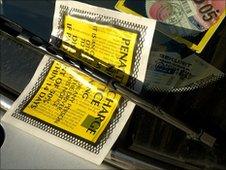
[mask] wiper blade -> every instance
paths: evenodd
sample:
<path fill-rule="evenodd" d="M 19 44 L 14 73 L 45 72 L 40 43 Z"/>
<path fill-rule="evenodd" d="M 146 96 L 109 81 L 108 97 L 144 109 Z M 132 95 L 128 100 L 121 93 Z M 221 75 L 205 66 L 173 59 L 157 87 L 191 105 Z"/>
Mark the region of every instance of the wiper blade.
<path fill-rule="evenodd" d="M 92 67 L 81 61 L 75 58 L 78 56 L 90 56 L 86 52 L 74 47 L 75 51 L 76 51 L 72 58 L 65 52 L 40 38 L 40 37 L 25 29 L 19 25 L 0 15 L 0 30 L 2 34 L 16 41 L 21 44 L 25 45 L 45 55 L 46 53 L 52 57 L 65 62 L 76 68 L 82 72 L 94 78 L 98 81 L 107 84 L 110 89 L 115 91 L 121 95 L 125 98 L 133 102 L 145 110 L 170 124 L 186 133 L 188 138 L 193 140 L 200 141 L 207 145 L 211 147 L 214 145 L 216 139 L 210 135 L 202 131 L 199 134 L 190 128 L 185 124 L 179 120 L 163 111 L 163 110 L 147 101 L 136 93 L 136 92 L 128 88 L 115 79 L 93 67 Z M 91 55 L 90 58 L 94 58 Z"/>

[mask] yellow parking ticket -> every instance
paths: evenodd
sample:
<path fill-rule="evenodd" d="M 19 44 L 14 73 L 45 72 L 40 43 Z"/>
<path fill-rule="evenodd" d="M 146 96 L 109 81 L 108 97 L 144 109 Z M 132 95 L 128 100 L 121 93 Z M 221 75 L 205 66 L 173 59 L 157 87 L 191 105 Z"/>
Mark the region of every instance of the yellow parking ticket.
<path fill-rule="evenodd" d="M 119 103 L 121 96 L 110 90 L 107 86 L 76 70 L 58 61 L 54 61 L 50 70 L 42 85 L 29 103 L 24 109 L 23 112 L 29 115 L 56 127 L 62 130 L 93 143 L 96 143 L 110 121 Z M 64 21 L 64 28 L 61 48 L 69 54 L 73 54 L 75 47 L 84 51 L 97 58 L 129 75 L 131 71 L 137 37 L 137 33 L 126 30 L 92 22 L 83 19 L 75 18 L 71 16 L 65 16 Z M 127 83 L 128 76 L 117 75 L 117 71 L 114 76 L 123 83 Z M 86 62 L 85 58 L 79 58 Z"/>
<path fill-rule="evenodd" d="M 67 133 L 77 136 L 86 140 L 93 143 L 97 142 L 98 139 L 108 124 L 118 105 L 121 96 L 108 89 L 107 86 L 94 80 L 90 77 L 73 68 L 62 63 L 58 61 L 54 61 L 43 83 L 39 89 L 30 101 L 22 111 L 26 114 L 58 128 Z"/>
<path fill-rule="evenodd" d="M 105 63 L 109 64 L 122 71 L 128 75 L 131 73 L 131 68 L 133 60 L 134 53 L 138 35 L 134 32 L 128 30 L 124 30 L 121 28 L 117 28 L 107 25 L 97 23 L 88 21 L 88 20 L 76 18 L 68 15 L 64 19 L 64 31 L 62 40 L 62 44 L 61 48 L 67 52 L 73 53 L 74 49 L 73 50 L 73 46 L 86 52 Z M 112 75 L 122 82 L 126 83 L 128 77 L 120 75 L 116 73 L 116 75 Z M 104 72 L 108 73 L 105 68 Z M 83 57 L 82 60 L 86 61 Z"/>

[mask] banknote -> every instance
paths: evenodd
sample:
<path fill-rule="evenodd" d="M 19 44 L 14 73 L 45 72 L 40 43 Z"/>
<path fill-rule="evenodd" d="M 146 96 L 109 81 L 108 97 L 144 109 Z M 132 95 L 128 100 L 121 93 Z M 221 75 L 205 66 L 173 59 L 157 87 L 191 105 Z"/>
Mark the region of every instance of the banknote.
<path fill-rule="evenodd" d="M 174 25 L 180 27 L 185 27 L 183 28 L 199 31 L 204 31 L 206 30 L 217 21 L 218 17 L 224 12 L 225 6 L 225 1 L 223 0 L 146 0 L 146 13 L 149 18 L 152 18 L 168 24 Z"/>
<path fill-rule="evenodd" d="M 31 134 L 96 164 L 101 164 L 120 134 L 131 114 L 135 105 L 134 103 L 125 99 L 119 94 L 112 90 L 105 84 L 98 81 L 63 62 L 57 60 L 53 60 L 49 55 L 45 55 L 31 81 L 9 111 L 8 111 L 3 119 L 4 122 L 9 123 Z M 142 88 L 142 83 L 144 80 L 155 27 L 156 21 L 145 18 L 138 17 L 74 1 L 56 1 L 54 14 L 52 35 L 50 42 L 75 58 L 84 62 L 89 65 L 93 57 L 106 63 L 106 67 L 110 65 L 120 71 L 114 72 L 108 68 L 106 73 L 114 77 L 123 84 L 139 93 Z M 84 52 L 80 55 L 73 56 L 74 50 L 82 49 Z M 102 71 L 99 62 L 95 65 L 91 65 Z M 124 76 L 121 72 L 131 77 Z"/>

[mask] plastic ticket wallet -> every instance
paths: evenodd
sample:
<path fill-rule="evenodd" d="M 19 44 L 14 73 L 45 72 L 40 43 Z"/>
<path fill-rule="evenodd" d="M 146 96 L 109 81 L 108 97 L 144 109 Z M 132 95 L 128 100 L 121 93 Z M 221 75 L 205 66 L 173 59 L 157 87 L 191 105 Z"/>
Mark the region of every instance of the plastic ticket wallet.
<path fill-rule="evenodd" d="M 23 92 L 3 118 L 4 122 L 9 123 L 29 133 L 94 163 L 100 164 L 108 153 L 128 120 L 135 106 L 132 102 L 124 99 L 118 94 L 111 90 L 104 84 L 99 82 L 66 64 L 57 60 L 53 60 L 50 56 L 46 55 L 39 65 L 34 76 Z M 140 82 L 144 81 L 153 35 L 155 28 L 155 21 L 138 17 L 132 17 L 129 15 L 73 1 L 56 1 L 53 25 L 52 36 L 50 42 L 62 49 L 73 57 L 75 47 L 81 49 L 107 64 L 109 68 L 102 67 L 100 62 L 93 66 L 111 75 L 119 81 L 135 91 L 140 92 L 142 88 Z M 86 58 L 89 56 L 83 56 L 80 60 L 89 63 L 92 58 Z M 130 75 L 130 78 L 122 75 Z M 120 72 L 115 71 L 120 69 Z"/>
<path fill-rule="evenodd" d="M 173 39 L 180 43 L 185 44 L 189 48 L 197 53 L 201 53 L 204 48 L 217 29 L 224 19 L 226 12 L 225 5 L 225 1 L 218 0 L 214 1 L 202 0 L 188 0 L 176 1 L 166 0 L 168 1 L 160 0 L 140 0 L 139 2 L 135 0 L 119 0 L 115 7 L 117 9 L 120 11 L 140 16 L 144 16 L 150 18 L 155 19 L 161 22 L 157 28 L 157 30 L 168 36 Z"/>
<path fill-rule="evenodd" d="M 76 69 L 62 62 L 55 60 L 48 56 L 45 56 L 41 62 L 34 76 L 29 84 L 23 92 L 3 118 L 3 122 L 9 123 L 29 133 L 55 145 L 72 153 L 84 158 L 97 164 L 101 163 L 110 149 L 130 115 L 134 106 L 134 104 L 120 98 L 121 96 L 108 89 L 107 85 L 100 83 L 88 76 L 82 73 Z"/>

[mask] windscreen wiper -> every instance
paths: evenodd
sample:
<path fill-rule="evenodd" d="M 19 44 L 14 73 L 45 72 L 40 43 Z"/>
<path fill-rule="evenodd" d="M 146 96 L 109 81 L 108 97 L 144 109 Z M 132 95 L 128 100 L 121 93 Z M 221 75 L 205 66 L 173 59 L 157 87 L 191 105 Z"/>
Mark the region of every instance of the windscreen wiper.
<path fill-rule="evenodd" d="M 163 110 L 147 101 L 136 93 L 136 92 L 130 89 L 115 79 L 93 67 L 92 67 L 81 61 L 75 57 L 90 56 L 87 53 L 75 47 L 74 46 L 75 53 L 71 57 L 65 52 L 40 38 L 40 37 L 25 29 L 19 25 L 0 15 L 0 30 L 2 35 L 12 39 L 17 42 L 21 44 L 25 45 L 45 55 L 46 53 L 52 57 L 65 62 L 76 68 L 82 72 L 107 85 L 110 89 L 115 91 L 121 95 L 125 98 L 133 102 L 145 110 L 170 124 L 186 133 L 187 137 L 190 139 L 203 142 L 205 144 L 211 147 L 214 145 L 216 139 L 202 130 L 199 134 L 190 128 L 185 124 L 179 120 L 163 111 Z M 91 55 L 90 58 L 94 58 Z"/>

